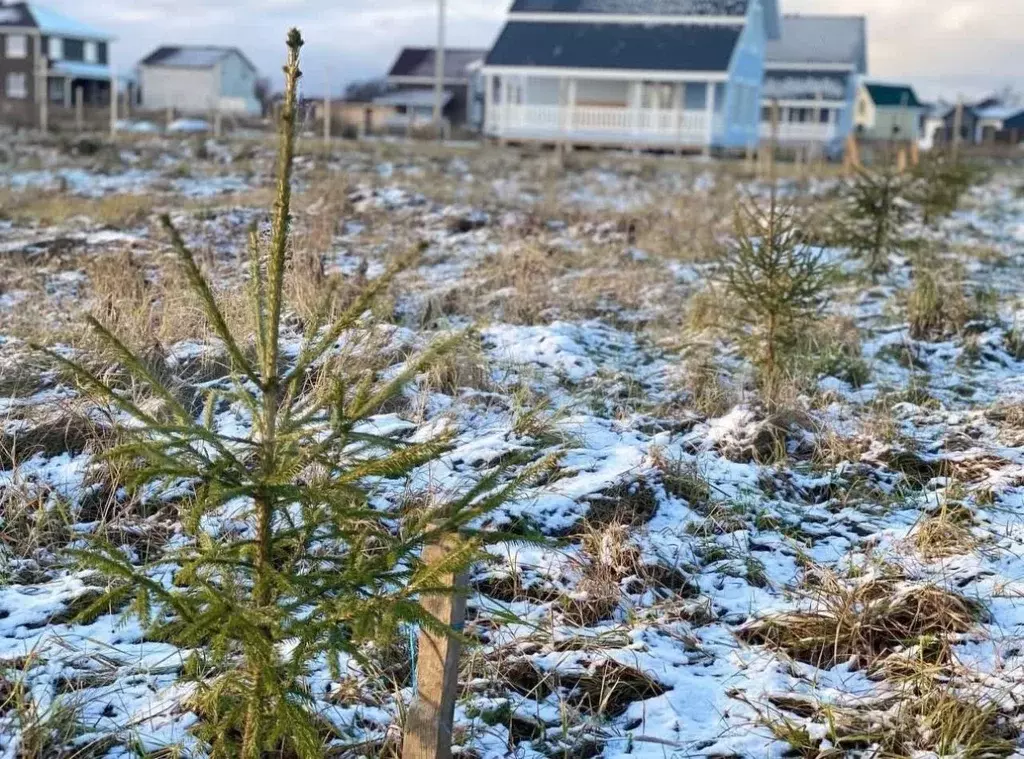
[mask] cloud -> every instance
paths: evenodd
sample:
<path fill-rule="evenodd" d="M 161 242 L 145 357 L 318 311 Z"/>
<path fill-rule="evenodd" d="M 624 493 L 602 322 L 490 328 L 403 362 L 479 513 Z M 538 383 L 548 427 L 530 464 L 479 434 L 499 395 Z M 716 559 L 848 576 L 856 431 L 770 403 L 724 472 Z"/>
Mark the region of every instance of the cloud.
<path fill-rule="evenodd" d="M 383 75 L 402 45 L 433 45 L 436 33 L 437 0 L 144 0 L 94 0 L 45 0 L 52 8 L 109 31 L 119 37 L 112 54 L 120 70 L 128 69 L 159 44 L 219 44 L 240 46 L 264 73 L 279 78 L 286 31 L 291 25 L 301 28 L 308 43 L 304 53 L 307 93 L 322 93 L 328 69 L 336 89 L 344 82 Z M 871 76 L 880 79 L 903 80 L 918 84 L 925 96 L 975 95 L 1010 83 L 1024 90 L 1024 74 L 1020 70 L 1019 35 L 1024 26 L 1024 0 L 811 0 L 781 0 L 785 12 L 865 14 L 869 20 Z M 510 1 L 506 0 L 449 0 L 448 40 L 450 45 L 488 47 L 495 40 Z"/>

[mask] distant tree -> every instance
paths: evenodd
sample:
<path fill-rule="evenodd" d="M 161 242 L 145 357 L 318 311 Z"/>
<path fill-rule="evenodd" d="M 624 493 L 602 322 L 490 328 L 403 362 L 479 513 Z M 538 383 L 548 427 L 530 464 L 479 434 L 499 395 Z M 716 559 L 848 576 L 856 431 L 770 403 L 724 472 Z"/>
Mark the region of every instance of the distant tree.
<path fill-rule="evenodd" d="M 391 91 L 392 87 L 385 79 L 373 79 L 353 82 L 346 86 L 344 94 L 344 100 L 352 102 L 368 102 L 372 100 L 376 97 Z"/>
<path fill-rule="evenodd" d="M 266 115 L 270 113 L 274 97 L 272 86 L 270 79 L 266 77 L 258 77 L 254 86 L 254 96 L 261 105 L 262 115 Z"/>

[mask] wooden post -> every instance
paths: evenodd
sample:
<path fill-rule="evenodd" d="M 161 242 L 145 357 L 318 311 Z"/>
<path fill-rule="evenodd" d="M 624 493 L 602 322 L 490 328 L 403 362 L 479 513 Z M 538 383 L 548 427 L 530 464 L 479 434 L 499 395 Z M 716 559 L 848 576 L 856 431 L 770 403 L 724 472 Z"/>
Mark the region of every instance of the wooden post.
<path fill-rule="evenodd" d="M 897 157 L 897 172 L 901 174 L 906 173 L 908 166 L 908 157 L 907 148 L 902 147 L 898 150 Z"/>
<path fill-rule="evenodd" d="M 215 108 L 213 118 L 213 129 L 214 137 L 219 139 L 222 135 L 222 114 L 219 108 Z"/>
<path fill-rule="evenodd" d="M 780 104 L 778 99 L 773 99 L 771 107 L 771 129 L 768 149 L 767 154 L 767 162 L 766 169 L 769 180 L 774 184 L 776 176 L 775 169 L 776 152 L 778 147 L 779 140 L 780 120 Z"/>
<path fill-rule="evenodd" d="M 402 759 L 450 759 L 455 702 L 457 694 L 460 642 L 452 637 L 421 628 L 418 639 L 416 694 L 407 712 L 404 731 Z M 465 615 L 467 576 L 448 575 L 439 578 L 439 584 L 451 587 L 454 592 L 450 594 L 424 596 L 421 601 L 425 610 L 443 624 L 460 631 Z M 450 553 L 452 547 L 450 543 L 426 546 L 423 553 L 423 561 L 428 564 L 440 562 Z"/>
<path fill-rule="evenodd" d="M 165 126 L 169 128 L 169 126 L 173 123 L 175 115 L 175 110 L 173 106 L 168 106 L 166 110 L 165 119 Z"/>
<path fill-rule="evenodd" d="M 920 162 L 920 146 L 918 140 L 911 141 L 910 152 L 910 163 L 912 167 L 917 167 Z"/>
<path fill-rule="evenodd" d="M 953 151 L 954 155 L 958 155 L 962 139 L 964 108 L 963 97 L 960 96 L 956 105 L 954 119 Z"/>
<path fill-rule="evenodd" d="M 117 130 L 118 110 L 118 102 L 119 96 L 116 72 L 115 68 L 111 65 L 110 84 L 110 133 L 112 137 L 116 135 Z"/>
<path fill-rule="evenodd" d="M 77 131 L 80 132 L 84 130 L 84 114 L 83 91 L 82 86 L 78 86 L 74 90 L 75 122 Z"/>
<path fill-rule="evenodd" d="M 330 73 L 328 69 L 325 75 L 324 121 L 324 144 L 328 151 L 330 150 L 332 133 L 332 106 L 330 88 Z"/>
<path fill-rule="evenodd" d="M 40 130 L 44 133 L 48 131 L 49 119 L 49 101 L 48 60 L 44 55 L 40 55 L 37 66 L 37 79 L 39 111 L 39 118 Z"/>

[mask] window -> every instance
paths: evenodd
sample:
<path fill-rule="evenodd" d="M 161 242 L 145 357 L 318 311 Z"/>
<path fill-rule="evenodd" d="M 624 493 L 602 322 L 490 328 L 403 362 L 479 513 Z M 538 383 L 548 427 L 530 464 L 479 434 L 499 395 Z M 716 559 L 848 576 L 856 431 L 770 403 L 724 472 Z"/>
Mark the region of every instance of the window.
<path fill-rule="evenodd" d="M 704 110 L 707 106 L 707 84 L 703 83 L 691 83 L 686 83 L 685 92 L 685 110 Z"/>
<path fill-rule="evenodd" d="M 51 61 L 59 61 L 64 59 L 64 50 L 63 39 L 58 37 L 50 37 L 48 40 L 48 56 Z"/>
<path fill-rule="evenodd" d="M 49 98 L 51 102 L 62 103 L 64 99 L 65 92 L 63 79 L 50 79 L 48 88 L 49 92 Z"/>
<path fill-rule="evenodd" d="M 26 99 L 28 96 L 28 85 L 27 74 L 23 73 L 9 73 L 6 78 L 5 87 L 6 96 L 11 99 Z"/>
<path fill-rule="evenodd" d="M 14 34 L 6 36 L 5 45 L 5 56 L 9 59 L 24 59 L 28 57 L 28 39 L 26 35 Z"/>
<path fill-rule="evenodd" d="M 772 121 L 773 109 L 771 106 L 761 107 L 761 121 L 766 123 L 770 123 Z"/>
<path fill-rule="evenodd" d="M 84 60 L 88 63 L 98 63 L 99 58 L 97 42 L 87 41 L 84 46 Z"/>
<path fill-rule="evenodd" d="M 819 123 L 823 124 L 827 124 L 831 123 L 831 111 L 828 109 L 821 109 L 819 115 Z"/>

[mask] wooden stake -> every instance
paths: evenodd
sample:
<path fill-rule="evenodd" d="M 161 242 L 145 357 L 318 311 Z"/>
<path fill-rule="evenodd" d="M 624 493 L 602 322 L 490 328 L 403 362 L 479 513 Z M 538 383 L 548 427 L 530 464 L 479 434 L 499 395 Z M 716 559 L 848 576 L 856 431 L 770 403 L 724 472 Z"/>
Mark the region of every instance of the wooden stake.
<path fill-rule="evenodd" d="M 116 69 L 111 65 L 110 70 L 110 133 L 112 137 L 116 135 L 117 130 L 118 112 L 118 101 L 119 95 L 117 82 Z"/>
<path fill-rule="evenodd" d="M 908 154 L 906 148 L 900 148 L 897 154 L 897 171 L 901 174 L 906 172 L 908 167 Z"/>
<path fill-rule="evenodd" d="M 406 714 L 402 759 L 450 759 L 454 711 L 458 682 L 458 665 L 461 645 L 457 639 L 421 628 L 418 639 L 416 695 Z M 424 597 L 421 602 L 426 611 L 451 628 L 460 631 L 465 615 L 467 577 L 450 575 L 438 578 L 439 584 L 454 588 L 454 593 Z M 447 557 L 453 547 L 449 544 L 431 545 L 424 548 L 423 559 L 426 564 L 437 563 Z"/>
<path fill-rule="evenodd" d="M 915 140 L 911 142 L 910 153 L 910 162 L 912 167 L 917 167 L 920 162 L 920 147 L 918 141 Z"/>

